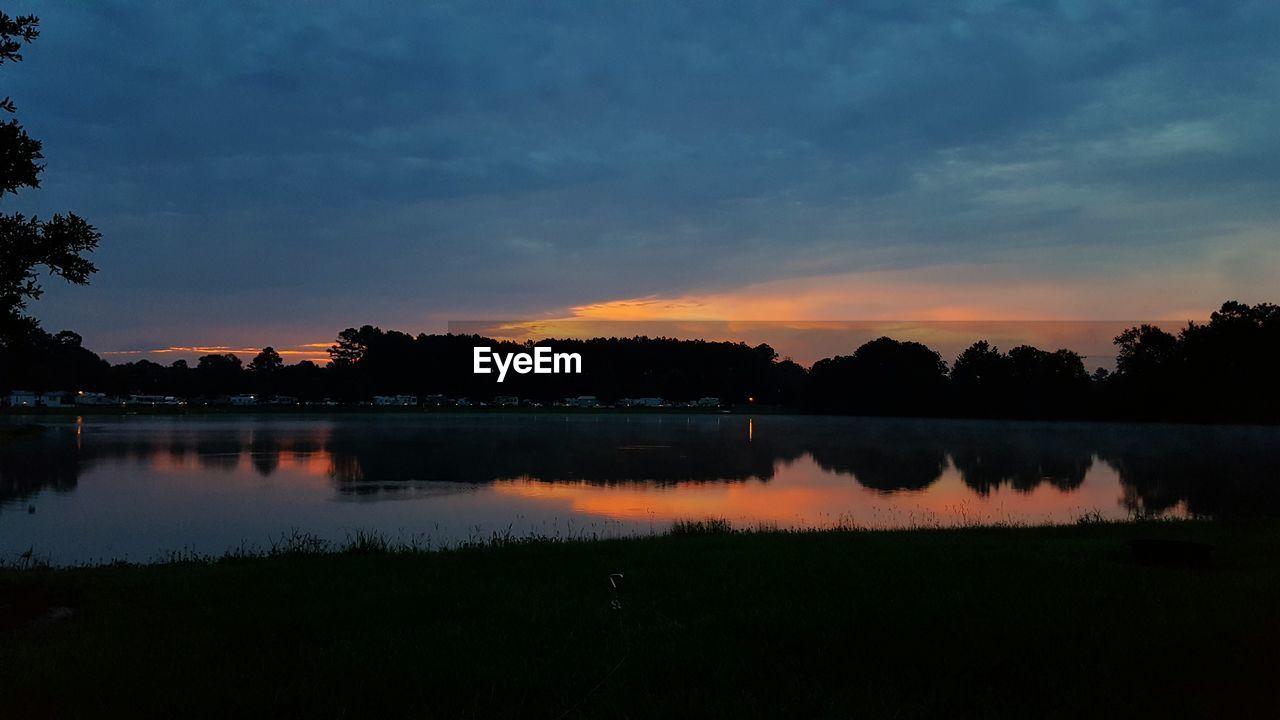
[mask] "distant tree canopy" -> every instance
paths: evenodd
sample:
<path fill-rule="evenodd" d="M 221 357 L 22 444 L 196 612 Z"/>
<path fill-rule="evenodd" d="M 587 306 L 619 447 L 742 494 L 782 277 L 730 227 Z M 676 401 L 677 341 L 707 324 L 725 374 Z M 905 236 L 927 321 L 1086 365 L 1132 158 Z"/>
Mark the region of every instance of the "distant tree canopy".
<path fill-rule="evenodd" d="M 256 374 L 268 375 L 282 370 L 284 366 L 284 362 L 280 354 L 272 347 L 268 346 L 261 351 L 248 365 L 248 370 Z"/>
<path fill-rule="evenodd" d="M 89 388 L 101 386 L 112 366 L 81 345 L 81 337 L 76 333 L 63 331 L 53 335 L 36 330 L 27 335 L 21 343 L 0 349 L 0 389 L 6 390 L 35 388 L 54 390 L 66 387 Z"/>
<path fill-rule="evenodd" d="M 38 269 L 42 267 L 72 283 L 85 284 L 97 268 L 83 256 L 97 247 L 101 236 L 92 225 L 73 213 L 54 214 L 47 221 L 17 213 L 2 213 L 0 217 L 0 348 L 13 348 L 24 344 L 35 346 L 42 342 L 36 320 L 25 314 L 28 301 L 38 299 L 43 292 Z M 0 123 L 0 199 L 23 188 L 39 188 L 39 175 L 44 171 L 41 142 L 30 137 L 15 117 L 16 105 L 8 96 L 0 102 L 0 110 L 12 117 Z M 38 20 L 35 16 L 12 17 L 0 12 L 0 65 L 22 61 L 21 48 L 39 37 Z"/>
<path fill-rule="evenodd" d="M 1112 379 L 1114 412 L 1121 417 L 1145 417 L 1151 415 L 1176 418 L 1188 417 L 1205 421 L 1274 421 L 1280 414 L 1280 370 L 1276 370 L 1280 354 L 1280 307 L 1269 303 L 1250 305 L 1234 301 L 1223 304 L 1219 311 L 1211 314 L 1208 324 L 1191 323 L 1175 335 L 1147 325 L 1129 329 L 1117 337 L 1117 371 Z"/>
<path fill-rule="evenodd" d="M 709 395 L 735 402 L 796 402 L 805 370 L 791 361 L 777 362 L 774 350 L 767 345 L 654 338 L 613 338 L 548 340 L 538 343 L 566 353 L 578 353 L 587 358 L 581 375 L 509 375 L 504 383 L 496 385 L 492 376 L 472 374 L 472 355 L 475 345 L 485 344 L 502 353 L 527 352 L 537 345 L 493 340 L 471 335 L 413 335 L 369 326 L 344 330 L 330 349 L 332 376 L 340 380 L 334 398 L 359 398 L 394 393 L 439 394 L 485 400 L 497 394 L 549 400 L 590 393 L 608 399 L 655 396 L 686 400 Z"/>
<path fill-rule="evenodd" d="M 947 367 L 939 353 L 918 342 L 900 342 L 884 336 L 862 345 L 851 355 L 820 360 L 813 366 L 808 383 L 807 406 L 820 411 L 872 415 L 930 415 L 944 412 L 947 386 Z"/>
<path fill-rule="evenodd" d="M 368 326 L 343 330 L 329 351 L 332 360 L 325 368 L 309 361 L 288 365 L 274 348 L 266 347 L 246 365 L 234 354 L 206 354 L 192 367 L 182 359 L 167 366 L 144 360 L 112 366 L 84 348 L 77 334 L 36 332 L 23 348 L 0 351 L 0 390 L 93 390 L 114 395 L 156 394 L 198 399 L 250 392 L 308 400 L 363 401 L 375 395 L 431 395 L 487 401 L 501 394 L 543 401 L 593 394 L 603 402 L 644 396 L 687 401 L 710 395 L 730 404 L 756 403 L 813 412 L 878 415 L 1064 419 L 1104 419 L 1230 422 L 1280 422 L 1280 375 L 1273 368 L 1280 351 L 1280 310 L 1274 305 L 1227 302 L 1204 324 L 1192 323 L 1175 334 L 1147 325 L 1130 328 L 1116 336 L 1116 372 L 1089 374 L 1080 355 L 1067 349 L 1048 351 L 1025 345 L 1005 351 L 979 340 L 959 354 L 950 368 L 937 352 L 920 343 L 878 337 L 847 354 L 821 360 L 808 370 L 789 360 L 780 360 L 769 345 L 646 337 L 548 340 L 538 344 L 583 355 L 582 375 L 508 375 L 505 383 L 472 372 L 473 347 L 484 344 L 501 353 L 530 352 L 537 344 L 494 340 L 472 335 L 415 335 Z M 833 450 L 831 463 L 841 463 Z"/>

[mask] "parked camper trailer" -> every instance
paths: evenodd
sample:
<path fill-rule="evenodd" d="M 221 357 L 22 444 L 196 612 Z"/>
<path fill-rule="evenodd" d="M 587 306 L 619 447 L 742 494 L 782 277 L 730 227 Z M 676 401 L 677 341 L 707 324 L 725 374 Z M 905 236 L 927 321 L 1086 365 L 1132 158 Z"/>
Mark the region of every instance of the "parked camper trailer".
<path fill-rule="evenodd" d="M 75 404 L 81 406 L 110 406 L 123 404 L 117 398 L 109 397 L 105 393 L 85 391 L 80 391 L 74 399 Z"/>
<path fill-rule="evenodd" d="M 181 405 L 182 401 L 173 396 L 135 394 L 130 396 L 126 404 L 137 406 L 174 406 Z"/>
<path fill-rule="evenodd" d="M 417 396 L 411 395 L 394 395 L 390 396 L 374 396 L 373 401 L 374 406 L 393 407 L 410 407 L 417 406 L 418 402 Z"/>
<path fill-rule="evenodd" d="M 667 402 L 663 398 L 653 397 L 647 397 L 643 398 L 624 398 L 617 403 L 621 407 L 643 407 L 658 408 L 667 406 Z"/>
<path fill-rule="evenodd" d="M 63 391 L 51 391 L 40 394 L 38 401 L 41 406 L 52 408 L 70 407 L 74 404 L 72 398 L 71 394 Z"/>
<path fill-rule="evenodd" d="M 8 397 L 8 403 L 9 407 L 17 408 L 26 407 L 36 407 L 38 404 L 38 396 L 33 392 L 16 390 L 11 392 Z"/>

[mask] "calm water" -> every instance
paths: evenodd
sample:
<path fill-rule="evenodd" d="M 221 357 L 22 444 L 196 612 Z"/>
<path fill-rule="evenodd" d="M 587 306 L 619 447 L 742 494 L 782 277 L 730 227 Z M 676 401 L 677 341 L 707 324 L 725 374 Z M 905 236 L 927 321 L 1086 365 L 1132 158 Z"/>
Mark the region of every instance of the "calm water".
<path fill-rule="evenodd" d="M 1117 519 L 1138 513 L 1179 516 L 1273 513 L 1280 509 L 1280 429 L 704 415 L 422 415 L 389 416 L 188 418 L 184 417 L 38 418 L 52 428 L 42 436 L 0 443 L 0 553 L 10 559 L 29 548 L 58 563 L 113 559 L 152 560 L 172 551 L 215 553 L 242 546 L 262 548 L 293 529 L 340 541 L 355 530 L 375 530 L 395 538 L 441 545 L 498 533 L 607 536 L 665 530 L 675 518 L 724 517 L 740 525 L 819 526 L 847 523 L 878 527 L 1014 522 L 1069 522 L 1090 512 Z"/>

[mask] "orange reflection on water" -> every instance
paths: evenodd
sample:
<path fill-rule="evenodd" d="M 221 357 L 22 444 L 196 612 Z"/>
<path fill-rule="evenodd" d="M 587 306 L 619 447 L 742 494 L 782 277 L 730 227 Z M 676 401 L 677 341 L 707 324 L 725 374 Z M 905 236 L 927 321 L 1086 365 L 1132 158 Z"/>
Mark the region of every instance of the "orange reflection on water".
<path fill-rule="evenodd" d="M 329 451 L 321 449 L 310 452 L 291 452 L 281 453 L 279 469 L 295 471 L 301 474 L 321 478 L 329 478 L 334 472 L 334 458 Z"/>
<path fill-rule="evenodd" d="M 197 452 L 160 452 L 150 455 L 146 460 L 147 469 L 155 474 L 176 476 L 181 479 L 200 478 L 202 473 L 213 470 L 225 475 L 218 480 L 222 484 L 253 484 L 261 481 L 262 469 L 267 468 L 274 482 L 281 483 L 295 482 L 318 489 L 328 489 L 335 471 L 335 458 L 327 449 L 306 451 L 274 450 L 258 452 L 247 450 L 223 453 Z"/>
<path fill-rule="evenodd" d="M 1080 486 L 1068 492 L 1044 482 L 1027 493 L 1003 485 L 984 496 L 967 486 L 954 466 L 948 464 L 941 477 L 923 490 L 881 491 L 861 486 L 854 476 L 823 470 L 808 453 L 793 462 L 777 462 L 773 478 L 767 481 L 684 483 L 672 486 L 655 486 L 637 483 L 606 486 L 583 483 L 548 482 L 526 478 L 495 482 L 492 492 L 569 511 L 616 520 L 645 520 L 665 525 L 679 519 L 724 518 L 744 528 L 766 523 L 782 526 L 824 527 L 839 524 L 866 527 L 887 527 L 1008 523 L 1071 522 L 1090 512 L 1116 519 L 1128 517 L 1117 472 L 1105 463 L 1095 462 Z"/>

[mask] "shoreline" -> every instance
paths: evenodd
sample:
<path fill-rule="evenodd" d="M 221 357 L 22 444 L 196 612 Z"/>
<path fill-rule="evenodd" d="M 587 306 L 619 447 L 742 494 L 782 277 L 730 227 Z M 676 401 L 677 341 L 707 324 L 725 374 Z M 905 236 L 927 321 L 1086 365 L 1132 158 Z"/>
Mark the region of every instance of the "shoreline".
<path fill-rule="evenodd" d="M 387 533 L 376 529 L 352 528 L 341 541 L 295 529 L 270 538 L 265 545 L 242 542 L 219 552 L 203 552 L 187 548 L 158 550 L 146 559 L 107 556 L 63 562 L 54 560 L 34 546 L 21 553 L 11 552 L 0 558 L 0 573 L 38 571 L 60 572 L 83 571 L 107 568 L 154 568 L 177 565 L 218 565 L 228 563 L 277 560 L 283 558 L 317 557 L 373 554 L 407 556 L 483 551 L 526 546 L 532 547 L 617 542 L 640 542 L 695 535 L 744 536 L 795 536 L 837 534 L 901 534 L 1025 530 L 1029 531 L 1098 526 L 1159 526 L 1173 524 L 1232 522 L 1205 517 L 1181 517 L 1165 515 L 1108 519 L 1095 511 L 1086 511 L 1070 519 L 1023 522 L 1015 520 L 936 522 L 922 522 L 901 526 L 858 525 L 840 520 L 831 524 L 781 526 L 771 521 L 744 526 L 716 516 L 697 520 L 678 520 L 657 530 L 605 532 L 597 529 L 548 534 L 537 532 L 522 534 L 499 530 L 484 534 L 474 533 L 465 538 L 437 540 L 426 534 Z M 1243 522 L 1267 522 L 1259 519 L 1248 519 Z"/>
<path fill-rule="evenodd" d="M 791 415 L 807 415 L 801 411 L 777 407 L 665 408 L 613 408 L 609 407 L 589 408 L 555 407 L 528 408 L 480 407 L 387 407 L 365 406 L 268 406 L 246 407 L 224 406 L 81 406 L 83 407 L 0 409 L 0 417 L 132 416 L 230 415 L 235 416 L 272 415 L 391 415 L 520 414 L 567 414 L 668 415 L 672 414 L 723 415 L 780 414 Z"/>
<path fill-rule="evenodd" d="M 606 407 L 594 408 L 553 407 L 533 408 L 469 407 L 410 408 L 353 406 L 314 407 L 282 406 L 238 407 L 223 406 L 140 407 L 118 407 L 87 406 L 62 408 L 0 408 L 0 431 L 4 430 L 8 419 L 24 419 L 92 417 L 256 417 L 307 416 L 311 417 L 346 416 L 370 416 L 389 417 L 474 415 L 631 416 L 732 416 L 737 417 L 772 416 L 890 421 L 1014 423 L 1042 425 L 1100 425 L 1229 428 L 1233 427 L 1276 428 L 1280 423 L 1268 422 L 1183 420 L 1171 419 L 985 416 L 969 415 L 855 415 L 813 412 L 777 406 L 736 406 L 721 408 L 659 408 L 643 407 L 621 408 Z"/>

